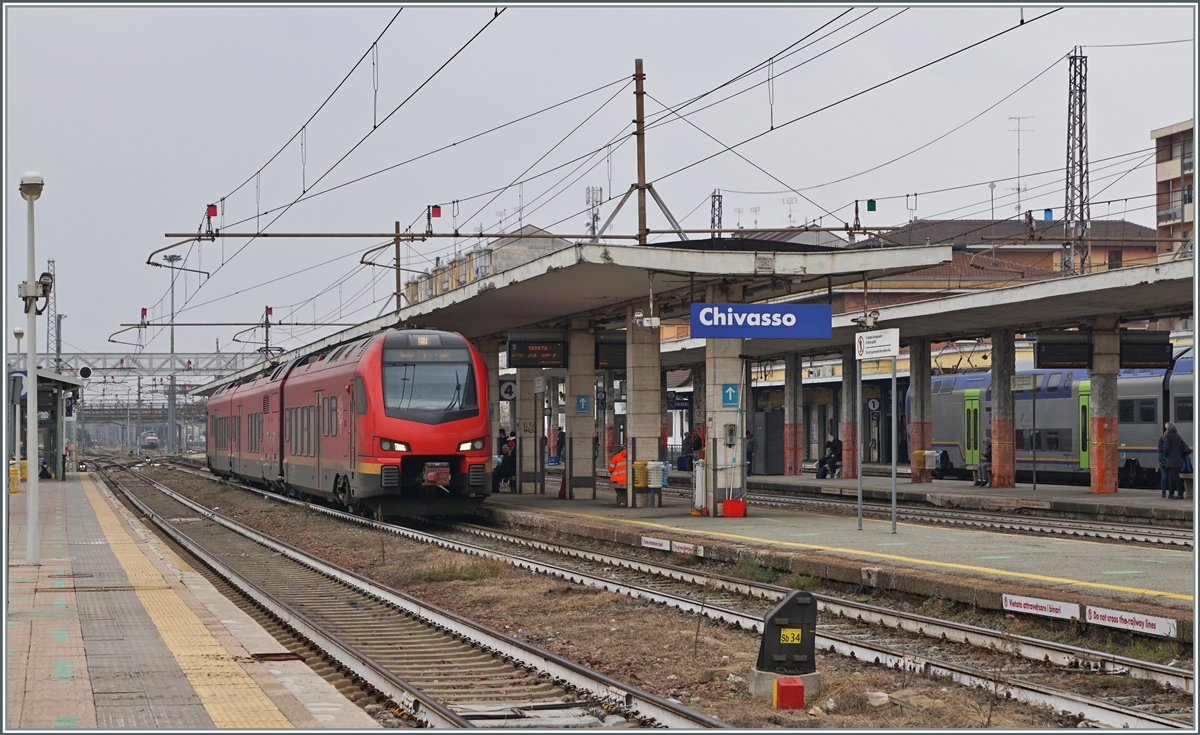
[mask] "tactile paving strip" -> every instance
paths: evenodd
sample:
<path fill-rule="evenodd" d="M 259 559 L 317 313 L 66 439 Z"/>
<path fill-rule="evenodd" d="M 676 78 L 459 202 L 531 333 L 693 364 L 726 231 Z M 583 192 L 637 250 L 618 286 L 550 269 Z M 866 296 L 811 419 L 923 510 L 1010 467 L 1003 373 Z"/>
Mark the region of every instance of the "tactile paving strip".
<path fill-rule="evenodd" d="M 99 528 L 144 612 L 174 657 L 179 668 L 210 719 L 210 724 L 195 727 L 242 728 L 290 728 L 291 723 L 164 580 L 160 573 L 138 548 L 133 538 L 125 531 L 116 515 L 101 496 L 89 478 L 83 480 L 84 492 L 94 511 Z M 174 699 L 182 691 L 154 692 L 154 702 Z M 178 726 L 166 723 L 157 726 Z"/>

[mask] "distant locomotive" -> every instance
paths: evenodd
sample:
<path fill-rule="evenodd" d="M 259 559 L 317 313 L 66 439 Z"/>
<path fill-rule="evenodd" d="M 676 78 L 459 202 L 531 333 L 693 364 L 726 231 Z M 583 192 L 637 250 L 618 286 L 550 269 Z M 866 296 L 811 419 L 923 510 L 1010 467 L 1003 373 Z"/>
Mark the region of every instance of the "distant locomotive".
<path fill-rule="evenodd" d="M 153 450 L 158 449 L 159 441 L 155 433 L 147 433 L 142 440 L 142 448 Z"/>
<path fill-rule="evenodd" d="M 1033 469 L 1033 451 L 1036 446 L 1038 478 L 1048 482 L 1087 483 L 1091 468 L 1088 435 L 1090 430 L 1091 386 L 1086 369 L 1021 369 L 1017 375 L 1036 375 L 1037 412 L 1036 431 L 1033 422 L 1033 390 L 1015 394 L 1014 428 L 1016 471 L 1028 479 Z M 1171 369 L 1122 369 L 1117 377 L 1120 485 L 1127 487 L 1158 483 L 1157 442 L 1167 421 L 1174 423 L 1185 442 L 1194 446 L 1194 347 L 1178 347 Z M 940 450 L 943 471 L 957 477 L 970 477 L 965 466 L 978 464 L 983 441 L 990 441 L 992 394 L 991 372 L 933 376 L 931 387 L 934 450 Z"/>
<path fill-rule="evenodd" d="M 482 504 L 491 492 L 490 426 L 487 367 L 468 340 L 455 333 L 412 329 L 394 330 L 306 354 L 219 389 L 207 403 L 207 463 L 212 472 L 261 485 L 294 497 L 313 496 L 331 500 L 359 514 L 377 517 L 466 513 Z"/>

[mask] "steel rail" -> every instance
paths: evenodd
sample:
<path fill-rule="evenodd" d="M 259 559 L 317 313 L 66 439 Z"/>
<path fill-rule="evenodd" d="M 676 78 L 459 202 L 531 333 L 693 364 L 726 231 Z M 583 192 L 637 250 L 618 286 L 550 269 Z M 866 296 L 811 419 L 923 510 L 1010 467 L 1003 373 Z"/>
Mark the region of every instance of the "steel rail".
<path fill-rule="evenodd" d="M 249 580 L 177 529 L 129 491 L 127 487 L 109 472 L 102 470 L 107 478 L 112 481 L 146 518 L 175 541 L 284 623 L 312 641 L 387 697 L 396 702 L 413 716 L 434 727 L 463 728 L 476 727 L 471 721 L 459 715 L 394 674 L 335 635 Z M 190 503 L 191 509 L 212 520 L 217 520 L 216 514 Z"/>
<path fill-rule="evenodd" d="M 666 727 L 679 728 L 725 728 L 730 726 L 716 719 L 587 668 L 570 660 L 414 598 L 396 590 L 379 585 L 361 575 L 311 556 L 295 547 L 213 512 L 141 473 L 127 470 L 154 486 L 159 491 L 215 522 L 363 593 L 384 601 L 434 626 L 470 641 L 484 650 L 550 674 L 556 681 L 564 682 L 602 701 L 633 711 Z M 332 509 L 286 498 L 256 489 L 249 489 L 265 498 L 284 501 L 340 518 L 387 530 L 398 528 Z"/>
<path fill-rule="evenodd" d="M 844 618 L 993 650 L 1012 650 L 1021 657 L 1033 661 L 1043 661 L 1066 668 L 1084 668 L 1108 674 L 1127 674 L 1191 693 L 1194 689 L 1194 675 L 1191 671 L 1069 645 L 1023 636 L 814 593 L 819 610 Z M 634 585 L 627 585 L 523 557 L 444 538 L 405 527 L 367 519 L 346 512 L 285 497 L 237 483 L 229 483 L 265 498 L 297 505 L 338 518 L 463 553 L 487 556 L 539 573 L 554 574 L 578 582 L 666 604 L 688 612 L 702 613 L 721 621 L 761 632 L 762 620 L 739 611 L 703 603 Z M 474 535 L 681 581 L 715 590 L 780 601 L 792 588 L 748 580 L 604 552 L 463 523 L 446 525 Z"/>
<path fill-rule="evenodd" d="M 989 629 L 815 593 L 819 610 L 845 618 L 988 649 L 1012 649 L 1028 660 L 1043 661 L 1067 668 L 1085 668 L 1104 673 L 1117 674 L 1128 673 L 1136 678 L 1146 679 L 1190 693 L 1194 691 L 1194 674 L 1190 671 L 1093 650 Z M 704 586 L 708 588 L 772 600 L 782 600 L 793 588 L 741 579 L 709 572 L 701 572 L 663 562 L 656 562 L 597 551 L 560 542 L 555 542 L 463 523 L 455 523 L 448 526 L 476 535 L 598 562 Z"/>

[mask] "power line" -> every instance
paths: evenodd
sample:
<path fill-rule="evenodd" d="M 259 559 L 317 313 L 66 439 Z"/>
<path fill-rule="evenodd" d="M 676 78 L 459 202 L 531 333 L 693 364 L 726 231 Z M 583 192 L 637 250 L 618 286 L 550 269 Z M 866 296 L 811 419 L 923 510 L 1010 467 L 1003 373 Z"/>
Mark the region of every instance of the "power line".
<path fill-rule="evenodd" d="M 1010 27 L 1004 30 L 891 78 L 836 101 L 794 118 L 733 145 L 730 149 L 738 148 L 784 127 L 808 118 L 875 90 L 939 63 L 1055 13 L 1062 9 L 1058 8 L 1036 17 L 1025 23 Z M 705 157 L 660 177 L 649 183 L 656 183 L 696 166 L 720 155 L 726 151 L 722 151 Z"/>

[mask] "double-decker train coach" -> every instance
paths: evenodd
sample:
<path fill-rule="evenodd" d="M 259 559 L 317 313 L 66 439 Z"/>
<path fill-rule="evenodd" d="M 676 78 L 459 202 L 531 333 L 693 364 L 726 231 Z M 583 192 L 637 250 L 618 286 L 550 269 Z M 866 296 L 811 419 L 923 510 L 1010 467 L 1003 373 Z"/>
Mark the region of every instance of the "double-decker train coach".
<path fill-rule="evenodd" d="M 294 497 L 314 496 L 333 501 L 354 512 L 374 517 L 458 514 L 474 510 L 489 496 L 491 484 L 490 431 L 486 366 L 475 348 L 459 334 L 421 329 L 394 330 L 310 353 L 219 389 L 208 401 L 207 459 L 211 471 L 267 487 Z"/>
<path fill-rule="evenodd" d="M 1017 369 L 1017 375 L 1035 375 L 1035 389 L 1015 394 L 1015 468 L 1023 482 L 1033 475 L 1035 452 L 1038 477 L 1048 482 L 1088 483 L 1090 475 L 1090 450 L 1091 382 L 1085 369 Z M 1194 443 L 1193 395 L 1194 347 L 1176 347 L 1171 369 L 1122 369 L 1117 376 L 1119 484 L 1126 487 L 1158 484 L 1157 443 L 1166 422 L 1173 422 L 1189 447 Z M 940 453 L 938 474 L 970 478 L 969 468 L 979 464 L 985 441 L 990 441 L 992 396 L 991 371 L 933 376 L 930 383 L 933 425 L 933 449 Z M 1033 419 L 1036 393 L 1036 427 Z"/>

